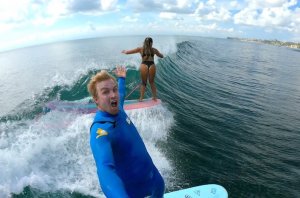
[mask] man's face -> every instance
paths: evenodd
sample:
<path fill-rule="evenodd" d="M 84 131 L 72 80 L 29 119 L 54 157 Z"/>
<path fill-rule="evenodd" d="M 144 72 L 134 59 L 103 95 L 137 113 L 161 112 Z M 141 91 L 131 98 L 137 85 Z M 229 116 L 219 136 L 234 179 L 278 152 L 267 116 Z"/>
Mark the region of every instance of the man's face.
<path fill-rule="evenodd" d="M 104 81 L 96 83 L 97 97 L 98 98 L 94 98 L 94 99 L 97 104 L 99 109 L 110 114 L 115 115 L 119 112 L 119 107 L 118 109 L 119 101 L 119 96 L 117 84 L 115 83 L 113 79 L 109 79 Z"/>

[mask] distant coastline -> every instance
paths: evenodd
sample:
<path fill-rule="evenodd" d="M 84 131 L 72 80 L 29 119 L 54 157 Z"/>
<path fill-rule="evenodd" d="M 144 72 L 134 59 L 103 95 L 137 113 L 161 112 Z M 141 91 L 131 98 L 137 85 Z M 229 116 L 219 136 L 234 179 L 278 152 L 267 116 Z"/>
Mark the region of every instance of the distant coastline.
<path fill-rule="evenodd" d="M 282 46 L 292 48 L 300 49 L 300 43 L 289 42 L 285 42 L 281 41 L 274 39 L 276 40 L 267 40 L 257 39 L 245 38 L 231 37 L 227 37 L 227 39 L 240 40 L 238 41 L 254 42 L 268 44 L 278 46 Z"/>

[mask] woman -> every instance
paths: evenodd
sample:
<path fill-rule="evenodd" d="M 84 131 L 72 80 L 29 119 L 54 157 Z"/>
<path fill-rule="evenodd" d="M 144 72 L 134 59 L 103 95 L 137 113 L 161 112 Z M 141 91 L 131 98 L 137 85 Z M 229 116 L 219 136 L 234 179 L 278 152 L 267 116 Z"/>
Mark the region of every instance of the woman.
<path fill-rule="evenodd" d="M 129 50 L 123 50 L 122 53 L 127 54 L 129 54 L 140 53 L 142 58 L 142 62 L 140 66 L 140 73 L 142 81 L 142 83 L 140 91 L 140 96 L 139 101 L 142 101 L 144 97 L 145 89 L 146 91 L 147 80 L 149 80 L 152 92 L 152 97 L 155 102 L 157 98 L 156 91 L 156 87 L 154 81 L 155 76 L 156 72 L 156 67 L 154 61 L 154 55 L 156 55 L 161 58 L 165 57 L 157 50 L 158 49 L 152 47 L 153 42 L 152 38 L 148 37 L 146 37 L 144 42 L 143 47 L 139 47 L 135 49 Z"/>

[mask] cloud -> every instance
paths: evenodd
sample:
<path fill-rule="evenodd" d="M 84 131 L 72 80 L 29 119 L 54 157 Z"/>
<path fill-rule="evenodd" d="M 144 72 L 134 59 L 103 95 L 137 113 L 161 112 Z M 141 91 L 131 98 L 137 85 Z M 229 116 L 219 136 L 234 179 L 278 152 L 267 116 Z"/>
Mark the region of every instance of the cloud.
<path fill-rule="evenodd" d="M 0 3 L 1 3 L 0 10 L 0 22 L 8 23 L 12 23 L 12 22 L 16 23 L 20 22 L 25 19 L 28 14 L 28 9 L 30 6 L 30 1 L 28 0 L 21 1 L 17 0 L 11 0 L 7 1 L 1 0 Z"/>
<path fill-rule="evenodd" d="M 59 13 L 63 14 L 65 13 L 61 11 L 67 11 L 69 15 L 70 14 L 75 13 L 91 13 L 105 11 L 111 11 L 116 9 L 117 4 L 118 0 L 51 0 L 49 4 L 50 7 L 52 4 L 57 5 L 57 12 L 61 12 Z"/>
<path fill-rule="evenodd" d="M 193 15 L 199 18 L 204 20 L 219 21 L 227 21 L 231 19 L 232 18 L 232 14 L 231 13 L 224 5 L 229 8 L 229 7 L 238 6 L 237 2 L 233 2 L 231 5 L 221 4 L 217 4 L 215 0 L 210 0 L 206 2 L 200 2 L 197 7 Z"/>
<path fill-rule="evenodd" d="M 159 16 L 161 19 L 176 20 L 183 20 L 183 18 L 178 16 L 176 13 L 168 12 L 161 12 L 159 15 Z"/>
<path fill-rule="evenodd" d="M 297 0 L 263 0 L 265 1 L 257 0 L 246 0 L 247 7 L 251 9 L 260 9 L 269 8 L 280 7 L 284 7 L 288 6 L 289 7 L 297 4 Z"/>
<path fill-rule="evenodd" d="M 138 18 L 139 14 L 138 14 L 134 16 L 125 16 L 125 17 L 121 19 L 121 21 L 125 22 L 134 23 L 132 22 L 137 22 L 138 20 Z"/>
<path fill-rule="evenodd" d="M 99 1 L 91 0 L 84 0 L 86 1 L 78 0 L 71 0 L 73 1 L 65 2 L 64 3 L 70 12 L 86 12 L 98 10 L 101 8 L 102 4 L 99 4 L 103 2 L 101 0 L 101 2 L 98 0 Z"/>
<path fill-rule="evenodd" d="M 155 11 L 160 10 L 162 6 L 160 2 L 158 2 L 151 0 L 146 0 L 142 1 L 136 0 L 128 0 L 126 4 L 127 8 L 130 9 L 131 9 L 135 12 L 151 12 Z"/>
<path fill-rule="evenodd" d="M 226 21 L 230 19 L 231 19 L 231 13 L 227 10 L 225 8 L 221 8 L 221 9 L 214 11 L 211 12 L 206 15 L 205 18 L 209 20 L 222 21 Z"/>
<path fill-rule="evenodd" d="M 162 2 L 161 0 L 146 0 L 142 1 L 138 0 L 128 0 L 126 6 L 130 9 L 131 9 L 135 12 L 154 12 L 152 11 L 159 12 L 164 12 L 183 13 L 188 14 L 193 13 L 196 7 L 197 3 L 197 1 L 193 0 L 175 0 L 177 1 L 171 0 L 166 0 Z"/>
<path fill-rule="evenodd" d="M 241 29 L 246 36 L 251 36 L 255 32 L 268 32 L 273 35 L 288 39 L 291 38 L 299 38 L 300 32 L 300 13 L 299 0 L 224 0 L 220 1 L 214 0 L 142 0 L 69 0 L 0 0 L 1 5 L 0 10 L 0 40 L 2 47 L 4 42 L 9 45 L 8 39 L 13 44 L 24 42 L 26 43 L 44 40 L 51 41 L 55 39 L 68 39 L 76 37 L 84 37 L 84 33 L 87 37 L 103 35 L 132 34 L 132 32 L 139 34 L 159 34 L 170 33 L 181 34 L 202 35 L 206 34 L 210 36 L 217 35 L 227 36 L 229 34 L 241 34 Z"/>
<path fill-rule="evenodd" d="M 293 0 L 289 1 L 283 0 L 269 0 L 265 1 L 253 0 L 248 0 L 248 6 L 238 12 L 234 17 L 234 23 L 238 25 L 242 25 L 255 26 L 270 28 L 284 29 L 292 31 L 297 31 L 298 28 L 295 27 L 300 25 L 299 16 L 296 8 L 296 11 L 292 11 L 289 7 L 296 5 L 297 1 Z"/>
<path fill-rule="evenodd" d="M 102 10 L 106 11 L 110 10 L 114 10 L 116 7 L 118 0 L 101 0 L 101 6 Z"/>
<path fill-rule="evenodd" d="M 21 26 L 30 24 L 37 25 L 52 25 L 58 20 L 62 18 L 69 17 L 73 15 L 78 13 L 85 14 L 101 14 L 104 12 L 115 11 L 117 7 L 117 0 L 21 0 L 23 1 L 15 0 L 11 0 L 7 1 L 3 0 L 0 0 L 1 5 L 0 10 L 0 23 L 5 24 L 3 23 L 18 24 Z"/>
<path fill-rule="evenodd" d="M 15 25 L 12 24 L 0 23 L 0 32 L 7 32 L 15 28 Z"/>

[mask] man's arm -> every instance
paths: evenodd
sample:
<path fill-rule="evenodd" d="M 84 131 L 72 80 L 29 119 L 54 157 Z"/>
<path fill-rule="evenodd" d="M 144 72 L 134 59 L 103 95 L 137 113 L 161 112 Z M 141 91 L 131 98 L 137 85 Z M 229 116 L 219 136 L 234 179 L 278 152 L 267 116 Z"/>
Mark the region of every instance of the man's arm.
<path fill-rule="evenodd" d="M 125 84 L 126 72 L 126 68 L 121 66 L 117 66 L 116 71 L 115 69 L 115 73 L 118 77 L 118 88 L 120 99 L 120 107 L 123 108 L 125 98 L 126 90 Z"/>
<path fill-rule="evenodd" d="M 119 77 L 118 80 L 118 87 L 119 91 L 120 101 L 119 100 L 121 108 L 123 108 L 125 99 L 126 88 L 125 87 L 125 78 L 123 77 Z"/>
<path fill-rule="evenodd" d="M 100 182 L 101 188 L 106 197 L 111 198 L 127 198 L 128 196 L 122 181 L 117 174 L 115 168 L 115 164 L 111 144 L 108 137 L 108 132 L 100 128 L 98 124 L 95 124 L 92 129 L 91 134 L 91 148 L 93 153 L 97 168 L 98 177 Z"/>

